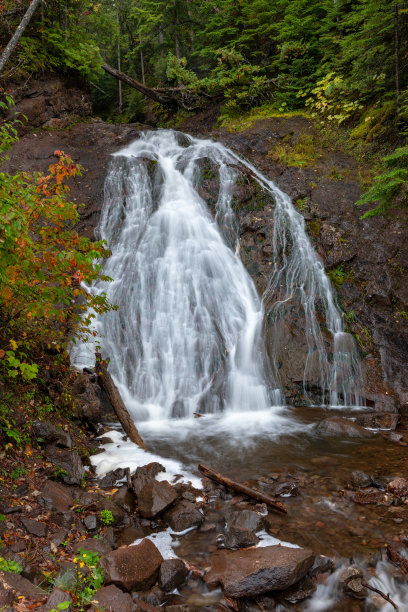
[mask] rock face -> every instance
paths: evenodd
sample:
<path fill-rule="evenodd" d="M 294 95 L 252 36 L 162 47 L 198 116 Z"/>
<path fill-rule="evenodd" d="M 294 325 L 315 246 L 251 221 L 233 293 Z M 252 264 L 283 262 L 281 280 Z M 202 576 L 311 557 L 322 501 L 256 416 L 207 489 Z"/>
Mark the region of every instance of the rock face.
<path fill-rule="evenodd" d="M 311 550 L 276 546 L 250 549 L 243 551 L 221 551 L 213 554 L 211 558 L 211 569 L 204 579 L 211 587 L 221 583 L 224 593 L 229 597 L 252 597 L 270 591 L 286 589 L 304 577 L 308 570 L 312 567 L 314 560 L 314 555 Z"/>
<path fill-rule="evenodd" d="M 128 591 L 135 590 L 144 590 L 151 587 L 155 582 L 157 578 L 160 566 L 163 561 L 163 557 L 153 543 L 149 539 L 145 539 L 138 545 L 123 547 L 109 553 L 101 560 L 100 564 L 105 576 L 105 582 L 109 585 L 111 583 Z"/>
<path fill-rule="evenodd" d="M 46 449 L 46 455 L 47 459 L 58 467 L 64 472 L 61 475 L 63 481 L 68 484 L 75 485 L 80 485 L 84 472 L 84 468 L 81 460 L 77 452 L 73 451 L 63 450 L 55 446 L 48 446 Z"/>
<path fill-rule="evenodd" d="M 42 441 L 47 444 L 54 443 L 59 446 L 67 448 L 71 448 L 72 442 L 70 435 L 66 432 L 60 428 L 55 426 L 48 422 L 34 421 L 32 424 L 32 428 L 35 436 Z"/>
<path fill-rule="evenodd" d="M 143 517 L 148 518 L 154 518 L 165 510 L 174 503 L 178 496 L 176 491 L 168 481 L 149 481 L 139 492 L 137 500 L 139 509 Z"/>
<path fill-rule="evenodd" d="M 373 437 L 373 433 L 356 424 L 356 423 L 347 419 L 339 417 L 331 417 L 320 422 L 316 427 L 316 432 L 325 436 L 342 436 L 354 438 L 368 438 Z"/>

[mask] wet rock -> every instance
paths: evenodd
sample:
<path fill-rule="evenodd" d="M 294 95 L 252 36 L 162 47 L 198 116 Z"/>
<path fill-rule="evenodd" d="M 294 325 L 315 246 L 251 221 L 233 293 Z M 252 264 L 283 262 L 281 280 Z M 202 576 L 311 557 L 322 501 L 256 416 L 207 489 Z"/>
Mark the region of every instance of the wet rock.
<path fill-rule="evenodd" d="M 224 541 L 224 546 L 227 548 L 236 548 L 252 546 L 259 542 L 259 539 L 256 535 L 256 531 L 261 529 L 263 522 L 263 517 L 256 512 L 250 510 L 232 511 L 227 518 L 227 528 Z"/>
<path fill-rule="evenodd" d="M 285 482 L 280 484 L 279 484 L 274 491 L 275 496 L 290 497 L 299 496 L 300 492 L 295 482 Z"/>
<path fill-rule="evenodd" d="M 51 593 L 45 605 L 41 608 L 41 612 L 50 612 L 53 610 L 57 610 L 58 608 L 57 606 L 65 602 L 69 602 L 70 605 L 66 608 L 65 608 L 68 612 L 72 612 L 72 607 L 73 601 L 70 594 L 58 588 L 54 588 Z"/>
<path fill-rule="evenodd" d="M 233 551 L 221 551 L 214 553 L 211 557 L 211 571 L 203 578 L 211 587 L 221 583 L 225 594 L 229 597 L 252 597 L 270 591 L 287 589 L 304 577 L 313 564 L 315 555 L 310 550 L 280 546 L 270 546 L 262 548 Z"/>
<path fill-rule="evenodd" d="M 166 513 L 164 518 L 168 523 L 173 531 L 177 532 L 181 532 L 192 527 L 198 527 L 204 520 L 204 515 L 196 508 L 195 504 L 185 500 L 179 502 L 170 510 Z"/>
<path fill-rule="evenodd" d="M 354 494 L 353 499 L 355 503 L 364 504 L 373 504 L 382 502 L 384 499 L 384 495 L 379 489 L 372 487 L 362 489 L 358 489 Z"/>
<path fill-rule="evenodd" d="M 126 474 L 126 470 L 122 468 L 118 468 L 109 472 L 100 480 L 99 484 L 100 488 L 111 488 L 119 481 L 124 479 Z"/>
<path fill-rule="evenodd" d="M 145 538 L 140 544 L 121 548 L 109 553 L 101 560 L 100 564 L 105 576 L 106 583 L 112 583 L 127 590 L 144 590 L 151 587 L 155 583 L 163 558 L 153 542 Z"/>
<path fill-rule="evenodd" d="M 99 510 L 107 510 L 111 512 L 113 516 L 115 523 L 118 525 L 124 521 L 125 515 L 124 511 L 111 499 L 107 498 L 103 498 L 97 503 Z"/>
<path fill-rule="evenodd" d="M 184 584 L 188 574 L 188 571 L 184 562 L 180 559 L 167 559 L 169 560 L 164 560 L 160 567 L 158 585 L 159 583 L 160 588 L 167 592 L 170 592 Z"/>
<path fill-rule="evenodd" d="M 151 463 L 137 468 L 135 473 L 132 478 L 132 486 L 134 491 L 137 496 L 140 492 L 147 483 L 155 479 L 156 475 L 161 472 L 165 472 L 165 468 L 160 463 L 156 462 Z"/>
<path fill-rule="evenodd" d="M 17 594 L 14 588 L 10 585 L 3 579 L 2 574 L 0 574 L 0 608 L 2 611 L 4 608 L 7 612 L 9 607 L 14 603 L 17 598 Z"/>
<path fill-rule="evenodd" d="M 397 497 L 404 497 L 408 496 L 408 480 L 404 478 L 397 478 L 388 483 L 387 487 L 387 491 L 388 491 Z"/>
<path fill-rule="evenodd" d="M 331 558 L 321 555 L 316 555 L 313 565 L 310 571 L 309 570 L 309 575 L 312 577 L 322 573 L 331 572 L 334 568 L 334 564 Z"/>
<path fill-rule="evenodd" d="M 342 572 L 339 577 L 339 585 L 344 592 L 349 595 L 355 598 L 360 599 L 364 599 L 367 595 L 367 589 L 362 585 L 363 575 L 362 571 L 360 569 L 353 567 L 349 567 Z"/>
<path fill-rule="evenodd" d="M 77 376 L 73 386 L 73 390 L 75 394 L 75 409 L 78 417 L 87 423 L 99 423 L 104 420 L 104 416 L 109 412 L 113 412 L 111 408 L 107 410 L 103 410 L 103 406 L 100 397 L 101 391 L 97 381 L 96 375 L 85 372 L 77 373 Z"/>
<path fill-rule="evenodd" d="M 97 553 L 100 555 L 105 555 L 112 551 L 112 547 L 110 543 L 105 540 L 107 539 L 92 538 L 88 538 L 90 539 L 81 540 L 75 543 L 73 548 L 76 553 L 79 549 L 83 549 L 87 551 L 92 551 Z"/>
<path fill-rule="evenodd" d="M 117 536 L 117 541 L 118 547 L 122 546 L 126 546 L 131 544 L 137 540 L 144 537 L 146 533 L 144 529 L 140 526 L 130 526 L 125 528 L 121 530 Z"/>
<path fill-rule="evenodd" d="M 153 588 L 147 591 L 139 591 L 133 595 L 133 600 L 140 605 L 142 601 L 148 604 L 148 605 L 159 609 L 167 601 L 168 597 L 164 591 L 158 586 L 154 586 Z"/>
<path fill-rule="evenodd" d="M 305 578 L 298 583 L 290 587 L 281 593 L 281 597 L 286 601 L 292 604 L 295 604 L 306 599 L 308 597 L 313 594 L 316 589 L 316 584 L 309 578 Z"/>
<path fill-rule="evenodd" d="M 199 529 L 201 533 L 208 533 L 216 530 L 217 526 L 215 523 L 205 521 L 200 527 L 200 529 Z"/>
<path fill-rule="evenodd" d="M 42 591 L 31 583 L 30 581 L 18 574 L 13 573 L 9 572 L 0 572 L 0 584 L 7 585 L 12 589 L 14 589 L 18 596 L 22 596 L 34 601 L 41 599 L 42 595 Z"/>
<path fill-rule="evenodd" d="M 172 486 L 168 481 L 159 481 L 149 480 L 139 492 L 137 499 L 139 510 L 142 516 L 146 518 L 154 518 L 171 506 L 178 497 L 176 492 Z"/>
<path fill-rule="evenodd" d="M 111 498 L 113 502 L 123 509 L 126 513 L 132 513 L 135 511 L 136 505 L 135 499 L 132 490 L 127 487 L 121 487 Z"/>
<path fill-rule="evenodd" d="M 27 518 L 22 518 L 21 521 L 25 528 L 27 532 L 33 535 L 40 537 L 45 537 L 47 532 L 47 526 L 39 521 L 34 520 Z"/>
<path fill-rule="evenodd" d="M 331 417 L 322 421 L 316 426 L 316 430 L 320 435 L 337 437 L 338 436 L 342 436 L 354 438 L 368 438 L 373 436 L 373 433 L 365 429 L 356 423 L 347 419 L 340 417 Z"/>
<path fill-rule="evenodd" d="M 83 521 L 84 525 L 88 531 L 92 531 L 96 529 L 97 527 L 97 520 L 95 515 L 87 515 Z"/>
<path fill-rule="evenodd" d="M 73 485 L 80 485 L 82 479 L 84 474 L 84 468 L 79 455 L 76 451 L 62 450 L 55 446 L 47 446 L 45 453 L 48 461 L 49 461 L 66 472 L 66 474 L 62 473 L 61 478 L 65 483 Z"/>
<path fill-rule="evenodd" d="M 107 586 L 100 589 L 94 594 L 92 598 L 94 602 L 97 602 L 97 605 L 92 606 L 91 611 L 94 612 L 101 610 L 116 612 L 134 612 L 135 606 L 131 596 L 127 593 L 122 592 L 119 588 L 112 584 L 112 585 Z"/>
<path fill-rule="evenodd" d="M 43 505 L 46 510 L 61 512 L 69 511 L 73 504 L 73 496 L 68 488 L 60 483 L 48 480 L 45 483 L 41 496 L 39 498 L 39 502 Z"/>
<path fill-rule="evenodd" d="M 59 446 L 67 448 L 71 448 L 72 444 L 72 440 L 69 434 L 62 429 L 48 422 L 34 421 L 32 425 L 33 432 L 38 441 L 48 444 L 54 443 Z"/>
<path fill-rule="evenodd" d="M 382 429 L 395 430 L 398 424 L 399 420 L 399 414 L 387 413 L 372 413 L 368 414 L 364 414 L 357 417 L 355 422 L 359 425 L 376 429 Z"/>
<path fill-rule="evenodd" d="M 351 480 L 351 485 L 355 488 L 359 488 L 366 487 L 370 486 L 371 482 L 371 477 L 369 476 L 365 473 L 359 470 L 356 470 L 351 473 L 350 482 Z"/>

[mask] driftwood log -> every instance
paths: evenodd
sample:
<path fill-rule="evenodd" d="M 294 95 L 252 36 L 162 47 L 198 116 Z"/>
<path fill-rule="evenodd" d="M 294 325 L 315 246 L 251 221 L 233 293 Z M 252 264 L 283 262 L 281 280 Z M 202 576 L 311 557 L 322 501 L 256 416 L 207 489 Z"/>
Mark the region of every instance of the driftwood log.
<path fill-rule="evenodd" d="M 280 512 L 286 514 L 287 511 L 284 505 L 280 502 L 273 499 L 269 496 L 259 491 L 250 488 L 242 484 L 232 480 L 199 463 L 198 467 L 199 471 L 207 477 L 233 490 L 243 494 L 260 502 L 265 503 Z"/>
<path fill-rule="evenodd" d="M 126 433 L 133 442 L 143 449 L 147 448 L 126 408 L 126 407 L 116 386 L 107 368 L 107 362 L 102 360 L 101 354 L 97 352 L 96 355 L 96 370 L 98 375 L 98 379 L 101 386 L 107 394 L 109 399 L 122 426 Z"/>

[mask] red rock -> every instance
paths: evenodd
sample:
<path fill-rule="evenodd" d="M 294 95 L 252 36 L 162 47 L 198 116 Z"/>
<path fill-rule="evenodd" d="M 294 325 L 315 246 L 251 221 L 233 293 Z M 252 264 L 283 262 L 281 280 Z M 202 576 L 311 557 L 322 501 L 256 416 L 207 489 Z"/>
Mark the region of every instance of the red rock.
<path fill-rule="evenodd" d="M 384 500 L 384 494 L 379 489 L 372 487 L 362 489 L 358 489 L 354 494 L 353 499 L 355 503 L 364 504 L 370 504 L 379 503 Z"/>
<path fill-rule="evenodd" d="M 112 583 L 126 590 L 144 590 L 150 588 L 155 583 L 163 557 L 151 540 L 145 539 L 138 545 L 130 546 L 120 548 L 109 553 L 101 560 L 100 564 L 105 576 L 105 581 L 108 585 Z"/>
<path fill-rule="evenodd" d="M 139 510 L 144 518 L 154 518 L 172 505 L 178 496 L 176 491 L 168 481 L 156 481 L 152 480 L 145 484 L 139 493 L 137 498 Z"/>
<path fill-rule="evenodd" d="M 220 583 L 226 596 L 236 598 L 248 596 L 252 597 L 266 592 L 285 589 L 294 584 L 304 577 L 308 570 L 312 567 L 315 557 L 312 551 L 305 549 L 280 546 L 269 546 L 269 547 L 232 551 L 219 551 L 211 556 L 211 570 L 203 579 L 211 586 L 215 586 Z"/>
<path fill-rule="evenodd" d="M 390 482 L 387 486 L 387 491 L 398 497 L 404 497 L 408 496 L 408 480 L 404 478 L 397 478 Z"/>
<path fill-rule="evenodd" d="M 90 609 L 94 612 L 101 610 L 127 612 L 134 612 L 136 607 L 130 595 L 122 591 L 113 584 L 98 590 L 92 598 L 98 604 Z"/>

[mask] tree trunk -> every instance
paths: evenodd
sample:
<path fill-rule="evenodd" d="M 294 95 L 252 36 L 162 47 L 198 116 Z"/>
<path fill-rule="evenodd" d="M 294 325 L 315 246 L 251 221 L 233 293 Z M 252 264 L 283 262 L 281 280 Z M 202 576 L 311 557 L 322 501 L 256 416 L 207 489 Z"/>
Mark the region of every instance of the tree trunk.
<path fill-rule="evenodd" d="M 41 0 L 32 0 L 32 1 L 23 18 L 5 49 L 4 50 L 0 58 L 0 73 L 2 72 L 6 63 L 10 57 L 14 49 L 18 43 L 26 28 L 39 4 L 40 4 Z"/>
<path fill-rule="evenodd" d="M 139 38 L 140 48 L 140 54 L 141 70 L 142 82 L 144 86 L 145 84 L 145 78 L 144 59 L 142 47 L 142 42 L 141 38 Z"/>
<path fill-rule="evenodd" d="M 232 480 L 221 474 L 202 464 L 198 464 L 199 471 L 207 477 L 215 481 L 216 482 L 263 503 L 265 503 L 282 513 L 286 514 L 288 512 L 282 503 L 259 491 L 250 488 L 242 484 Z"/>
<path fill-rule="evenodd" d="M 117 4 L 117 23 L 118 29 L 117 52 L 117 68 L 120 73 L 121 70 L 121 57 L 120 38 L 121 32 L 120 21 L 119 8 L 119 4 Z M 119 113 L 123 112 L 122 111 L 123 102 L 122 97 L 122 84 L 121 80 L 118 80 L 118 93 L 119 101 L 118 99 Z"/>
<path fill-rule="evenodd" d="M 108 370 L 106 365 L 102 360 L 100 353 L 96 353 L 96 368 L 100 384 L 106 392 L 114 410 L 127 435 L 129 435 L 130 439 L 140 447 L 146 450 L 146 447 L 134 423 L 129 414 L 118 390 Z"/>
<path fill-rule="evenodd" d="M 146 96 L 159 103 L 165 106 L 172 107 L 176 106 L 178 104 L 177 100 L 171 97 L 163 96 L 156 92 L 152 89 L 146 86 L 118 70 L 107 64 L 103 64 L 102 67 L 107 73 L 119 80 L 127 84 L 131 87 L 139 91 Z"/>
<path fill-rule="evenodd" d="M 394 40 L 395 62 L 395 76 L 396 98 L 396 105 L 397 115 L 399 114 L 400 108 L 400 103 L 399 99 L 400 95 L 400 90 L 399 67 L 399 8 L 396 4 L 394 15 Z"/>

